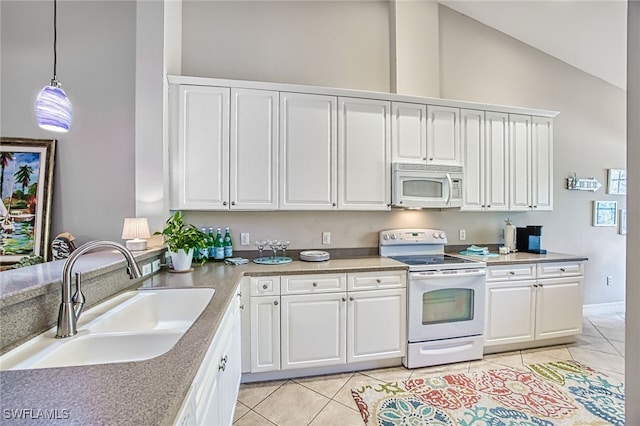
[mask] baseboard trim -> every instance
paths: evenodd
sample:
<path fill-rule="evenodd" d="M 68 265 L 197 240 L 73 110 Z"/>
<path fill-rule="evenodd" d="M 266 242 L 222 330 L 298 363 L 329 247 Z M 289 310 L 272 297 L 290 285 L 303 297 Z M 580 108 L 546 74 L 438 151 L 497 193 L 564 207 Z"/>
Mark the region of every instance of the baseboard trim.
<path fill-rule="evenodd" d="M 595 315 L 613 313 L 625 312 L 625 301 L 621 301 L 617 302 L 611 302 L 607 303 L 593 304 L 583 305 L 583 316 Z"/>

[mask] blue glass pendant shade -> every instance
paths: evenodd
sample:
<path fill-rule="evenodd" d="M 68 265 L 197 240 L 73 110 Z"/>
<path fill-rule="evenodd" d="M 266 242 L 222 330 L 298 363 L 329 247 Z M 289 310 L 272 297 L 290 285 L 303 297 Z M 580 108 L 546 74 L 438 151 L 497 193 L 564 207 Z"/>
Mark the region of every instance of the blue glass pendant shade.
<path fill-rule="evenodd" d="M 52 80 L 50 85 L 44 87 L 40 92 L 36 100 L 35 107 L 35 113 L 37 122 L 40 127 L 46 130 L 57 132 L 68 132 L 70 127 L 72 116 L 72 107 L 67 95 L 56 80 Z"/>

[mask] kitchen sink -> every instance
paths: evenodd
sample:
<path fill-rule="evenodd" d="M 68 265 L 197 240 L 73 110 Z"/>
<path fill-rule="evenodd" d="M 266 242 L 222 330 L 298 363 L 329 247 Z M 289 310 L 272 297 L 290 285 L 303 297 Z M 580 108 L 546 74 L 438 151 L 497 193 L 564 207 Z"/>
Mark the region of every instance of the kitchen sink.
<path fill-rule="evenodd" d="M 105 302 L 83 313 L 78 323 L 78 333 L 74 336 L 61 339 L 55 338 L 56 328 L 49 330 L 0 357 L 0 370 L 43 368 L 139 361 L 149 359 L 160 355 L 171 349 L 196 320 L 213 297 L 215 289 L 164 289 L 162 290 L 143 290 L 127 292 Z"/>

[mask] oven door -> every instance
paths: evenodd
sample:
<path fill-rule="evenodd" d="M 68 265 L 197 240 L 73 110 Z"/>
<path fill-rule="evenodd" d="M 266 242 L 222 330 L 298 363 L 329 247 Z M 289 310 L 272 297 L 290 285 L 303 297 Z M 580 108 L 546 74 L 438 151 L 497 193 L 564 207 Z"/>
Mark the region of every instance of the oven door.
<path fill-rule="evenodd" d="M 433 272 L 409 272 L 408 295 L 408 332 L 409 342 L 418 342 L 478 335 L 482 335 L 484 330 L 485 302 L 485 270 L 481 268 L 468 270 L 463 269 Z"/>

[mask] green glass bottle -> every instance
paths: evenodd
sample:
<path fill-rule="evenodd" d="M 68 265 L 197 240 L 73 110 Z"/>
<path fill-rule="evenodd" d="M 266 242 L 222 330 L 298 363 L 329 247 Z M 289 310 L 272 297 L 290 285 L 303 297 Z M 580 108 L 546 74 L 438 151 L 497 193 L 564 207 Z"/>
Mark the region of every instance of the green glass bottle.
<path fill-rule="evenodd" d="M 214 259 L 215 255 L 215 251 L 214 244 L 216 236 L 214 232 L 214 228 L 210 227 L 209 226 L 208 233 L 208 234 L 210 238 L 210 245 L 208 249 L 208 259 Z"/>
<path fill-rule="evenodd" d="M 233 246 L 229 228 L 226 228 L 224 237 L 223 241 L 224 253 L 224 257 L 227 258 L 233 257 Z"/>
<path fill-rule="evenodd" d="M 224 252 L 223 239 L 221 231 L 221 228 L 217 228 L 217 231 L 216 236 L 214 242 L 214 260 L 224 260 Z"/>

